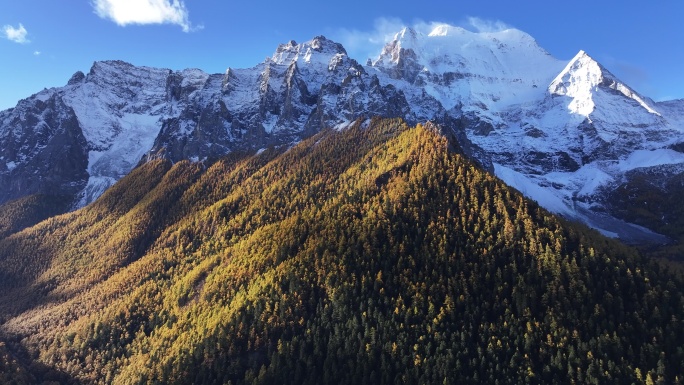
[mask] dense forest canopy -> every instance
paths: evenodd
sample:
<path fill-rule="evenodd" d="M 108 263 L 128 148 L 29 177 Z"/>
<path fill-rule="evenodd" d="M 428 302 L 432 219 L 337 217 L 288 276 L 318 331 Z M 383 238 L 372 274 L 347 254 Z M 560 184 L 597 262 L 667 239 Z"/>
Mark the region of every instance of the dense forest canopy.
<path fill-rule="evenodd" d="M 346 130 L 323 132 L 289 149 L 270 149 L 258 154 L 234 154 L 205 168 L 201 163 L 152 161 L 136 169 L 88 207 L 21 230 L 22 207 L 38 207 L 28 203 L 4 214 L 0 247 L 0 378 L 4 383 L 163 384 L 359 384 L 530 383 L 534 384 L 681 383 L 684 379 L 684 281 L 629 248 L 584 227 L 561 221 L 458 154 L 434 125 L 409 127 L 400 120 L 378 119 L 358 123 Z"/>

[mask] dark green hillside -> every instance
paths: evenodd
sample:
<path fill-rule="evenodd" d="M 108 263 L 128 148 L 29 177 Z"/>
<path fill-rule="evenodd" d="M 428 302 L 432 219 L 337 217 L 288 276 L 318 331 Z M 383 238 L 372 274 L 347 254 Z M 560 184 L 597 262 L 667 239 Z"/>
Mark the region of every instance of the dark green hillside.
<path fill-rule="evenodd" d="M 17 360 L 8 350 L 4 342 L 0 342 L 0 383 L 10 385 L 27 385 L 36 383 L 36 378 L 20 363 Z"/>
<path fill-rule="evenodd" d="M 50 217 L 61 214 L 67 211 L 74 197 L 69 196 L 57 196 L 51 195 L 35 194 L 4 203 L 0 207 L 0 239 L 6 237 L 23 229 L 34 225 Z"/>
<path fill-rule="evenodd" d="M 255 156 L 232 156 L 203 170 L 198 164 L 155 161 L 140 167 L 87 209 L 50 219 L 0 241 L 0 303 L 2 340 L 29 361 L 22 363 L 66 374 L 71 382 L 89 384 L 519 384 L 680 383 L 684 377 L 684 283 L 628 248 L 582 227 L 563 223 L 448 148 L 447 140 L 431 127 L 408 127 L 400 120 L 374 120 L 369 127 L 359 124 L 342 132 L 326 131 L 286 151 L 272 149 Z M 36 374 L 37 381 L 47 381 L 49 370 Z"/>

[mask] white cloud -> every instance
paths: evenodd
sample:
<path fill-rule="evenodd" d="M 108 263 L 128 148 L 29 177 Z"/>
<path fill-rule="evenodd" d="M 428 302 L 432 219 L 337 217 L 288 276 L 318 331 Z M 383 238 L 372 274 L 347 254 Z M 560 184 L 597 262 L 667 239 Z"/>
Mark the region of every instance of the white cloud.
<path fill-rule="evenodd" d="M 5 38 L 16 43 L 25 44 L 31 42 L 27 38 L 28 32 L 20 22 L 18 29 L 10 25 L 6 25 L 2 28 L 5 35 Z"/>
<path fill-rule="evenodd" d="M 34 51 L 34 56 L 39 56 L 41 55 L 41 51 Z"/>
<path fill-rule="evenodd" d="M 92 0 L 92 4 L 97 15 L 104 19 L 109 19 L 121 26 L 125 26 L 131 24 L 173 24 L 181 26 L 184 32 L 189 32 L 195 29 L 190 23 L 187 8 L 182 0 Z"/>
<path fill-rule="evenodd" d="M 468 24 L 475 29 L 476 32 L 499 32 L 504 30 L 511 29 L 512 27 L 499 20 L 487 20 L 475 17 L 468 17 Z"/>
<path fill-rule="evenodd" d="M 341 43 L 345 48 L 350 56 L 360 60 L 364 60 L 368 58 L 373 58 L 379 54 L 383 46 L 392 40 L 395 34 L 405 27 L 405 23 L 396 18 L 377 18 L 374 23 L 374 28 L 370 31 L 366 31 L 343 29 L 336 31 L 333 38 Z"/>
<path fill-rule="evenodd" d="M 396 18 L 379 18 L 375 20 L 372 30 L 368 31 L 341 29 L 334 32 L 332 38 L 340 42 L 347 50 L 350 57 L 364 61 L 368 58 L 376 58 L 380 53 L 385 44 L 393 40 L 395 34 L 399 32 L 404 28 L 409 26 L 420 33 L 427 35 L 437 27 L 441 25 L 448 24 L 461 27 L 474 32 L 497 32 L 512 28 L 512 27 L 498 20 L 487 20 L 474 17 L 469 17 L 459 22 L 439 22 L 435 21 L 427 22 L 421 20 L 417 20 L 412 23 L 406 23 L 400 19 Z"/>

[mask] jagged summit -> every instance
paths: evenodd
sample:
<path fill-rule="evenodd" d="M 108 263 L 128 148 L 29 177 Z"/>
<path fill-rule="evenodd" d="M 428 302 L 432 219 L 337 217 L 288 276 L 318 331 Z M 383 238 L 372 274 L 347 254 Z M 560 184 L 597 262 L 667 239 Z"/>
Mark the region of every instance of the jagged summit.
<path fill-rule="evenodd" d="M 347 55 L 346 51 L 342 45 L 326 38 L 323 36 L 318 36 L 302 44 L 298 44 L 293 40 L 285 44 L 280 44 L 269 61 L 279 64 L 289 64 L 293 62 L 305 63 L 309 63 L 313 60 L 324 62 L 329 61 L 332 56 L 339 55 Z"/>
<path fill-rule="evenodd" d="M 412 124 L 431 120 L 456 139 L 463 152 L 552 211 L 583 220 L 612 235 L 621 233 L 586 213 L 607 211 L 604 198 L 635 169 L 684 164 L 684 155 L 676 151 L 684 142 L 684 102 L 656 103 L 634 91 L 583 51 L 569 62 L 551 57 L 531 36 L 514 28 L 495 32 L 475 32 L 445 24 L 434 24 L 427 30 L 406 27 L 397 33 L 376 58 L 365 66 L 350 58 L 342 45 L 320 35 L 303 43 L 292 41 L 279 45 L 271 57 L 249 69 L 228 68 L 224 74 L 210 74 L 198 69 L 174 70 L 138 66 L 118 60 L 95 62 L 87 75 L 77 72 L 64 87 L 45 90 L 18 103 L 16 108 L 0 112 L 0 202 L 44 190 L 47 186 L 56 191 L 80 192 L 77 207 L 87 204 L 140 163 L 160 156 L 172 160 L 210 161 L 235 151 L 255 151 L 269 146 L 290 145 L 329 127 L 342 129 L 360 117 L 400 117 Z M 74 178 L 63 177 L 66 169 Z M 61 151 L 67 143 L 70 151 Z"/>
<path fill-rule="evenodd" d="M 587 117 L 594 111 L 595 105 L 594 97 L 600 89 L 615 91 L 628 98 L 633 100 L 651 114 L 660 115 L 646 98 L 640 95 L 622 82 L 582 49 L 551 83 L 548 89 L 552 95 L 561 95 L 573 98 L 569 106 L 570 111 Z"/>

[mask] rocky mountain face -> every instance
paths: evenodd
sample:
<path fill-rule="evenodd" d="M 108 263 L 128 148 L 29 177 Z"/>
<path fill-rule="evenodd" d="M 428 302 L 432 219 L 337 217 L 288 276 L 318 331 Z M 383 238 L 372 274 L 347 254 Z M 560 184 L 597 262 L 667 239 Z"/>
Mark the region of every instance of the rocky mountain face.
<path fill-rule="evenodd" d="M 0 166 L 0 203 L 39 192 L 56 191 L 66 194 L 75 194 L 84 188 L 88 177 L 86 170 L 88 163 L 87 145 L 75 111 L 66 104 L 62 97 L 54 93 L 45 93 L 20 102 L 14 110 L 2 113 L 0 120 L 2 124 L 2 133 L 0 137 L 1 159 Z"/>
<path fill-rule="evenodd" d="M 357 119 L 375 116 L 403 118 L 411 124 L 431 120 L 458 143 L 460 149 L 508 183 L 553 212 L 583 221 L 607 234 L 634 241 L 665 241 L 654 232 L 619 219 L 631 219 L 630 209 L 605 203 L 613 192 L 630 181 L 630 175 L 653 175 L 655 186 L 666 186 L 684 165 L 684 100 L 657 103 L 631 89 L 583 51 L 568 62 L 553 58 L 528 35 L 515 29 L 492 33 L 475 33 L 454 26 L 441 25 L 425 33 L 409 28 L 400 31 L 375 60 L 363 65 L 348 56 L 343 46 L 320 36 L 299 45 L 293 41 L 279 46 L 271 58 L 250 69 L 229 69 L 223 74 L 210 74 L 194 69 L 179 71 L 134 66 L 120 61 L 96 62 L 87 75 L 78 71 L 64 87 L 45 90 L 0 113 L 0 203 L 33 193 L 56 192 L 77 195 L 75 207 L 85 206 L 142 161 L 159 157 L 178 160 L 209 161 L 235 151 L 254 151 L 270 146 L 289 145 L 329 127 L 342 129 Z"/>

